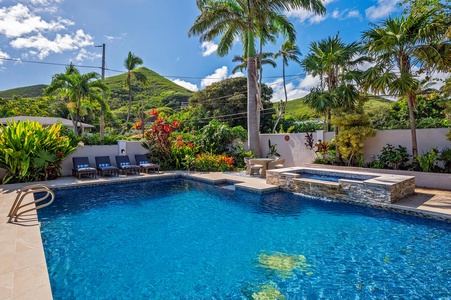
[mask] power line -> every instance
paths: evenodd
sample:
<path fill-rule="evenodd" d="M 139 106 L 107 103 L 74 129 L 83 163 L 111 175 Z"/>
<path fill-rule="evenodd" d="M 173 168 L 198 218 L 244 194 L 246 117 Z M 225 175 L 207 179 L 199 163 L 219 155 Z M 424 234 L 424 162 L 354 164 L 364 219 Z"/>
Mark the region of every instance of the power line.
<path fill-rule="evenodd" d="M 0 60 L 16 62 L 46 65 L 63 66 L 67 67 L 71 64 L 61 63 L 41 61 L 21 60 L 23 59 L 12 58 L 0 57 Z M 168 78 L 192 79 L 196 79 L 201 80 L 207 77 L 186 76 L 166 75 L 159 74 L 162 76 Z M 84 65 L 74 65 L 77 67 L 82 68 L 101 69 L 103 68 L 98 66 Z M 292 74 L 285 75 L 285 77 L 304 77 L 308 74 L 302 73 Z M 121 70 L 111 69 L 106 66 L 104 70 L 119 73 L 124 73 L 128 70 Z M 263 76 L 263 78 L 279 78 L 282 76 Z M 216 77 L 218 78 L 213 77 L 209 77 L 209 79 L 220 80 L 225 78 Z"/>

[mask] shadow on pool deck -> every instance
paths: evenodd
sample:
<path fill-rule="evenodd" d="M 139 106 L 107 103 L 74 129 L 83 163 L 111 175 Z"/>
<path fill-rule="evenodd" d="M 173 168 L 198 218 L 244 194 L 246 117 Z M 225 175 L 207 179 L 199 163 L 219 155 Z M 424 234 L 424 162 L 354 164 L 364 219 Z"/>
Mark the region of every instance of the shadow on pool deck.
<path fill-rule="evenodd" d="M 18 224 L 7 223 L 7 215 L 16 196 L 16 191 L 29 184 L 14 184 L 1 186 L 0 191 L 0 299 L 37 299 L 41 300 L 52 299 L 51 290 L 37 216 L 35 212 L 28 213 Z M 241 173 L 202 173 L 166 172 L 161 174 L 142 174 L 138 176 L 124 176 L 93 179 L 85 179 L 79 180 L 73 177 L 66 177 L 52 181 L 42 182 L 52 188 L 67 188 L 80 186 L 106 184 L 130 181 L 155 180 L 162 178 L 170 178 L 183 177 L 217 184 L 227 182 L 235 184 L 236 188 L 250 191 L 263 193 L 278 190 L 277 186 L 266 184 L 265 179 L 245 176 Z M 451 191 L 447 191 L 417 188 L 415 194 L 404 199 L 391 206 L 399 211 L 427 214 L 434 216 L 439 215 L 451 220 Z M 31 195 L 25 197 L 25 201 L 31 201 Z"/>

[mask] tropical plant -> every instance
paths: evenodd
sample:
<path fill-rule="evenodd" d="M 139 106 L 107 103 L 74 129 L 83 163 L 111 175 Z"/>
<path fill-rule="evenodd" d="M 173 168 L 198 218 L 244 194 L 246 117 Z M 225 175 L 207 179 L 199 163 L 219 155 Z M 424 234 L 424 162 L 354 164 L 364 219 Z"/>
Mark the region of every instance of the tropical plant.
<path fill-rule="evenodd" d="M 207 153 L 201 153 L 203 154 L 198 154 L 191 164 L 193 170 L 205 172 L 210 171 L 221 171 L 219 172 L 232 171 L 234 168 L 234 161 L 233 157 L 228 156 L 224 155 L 219 155 Z"/>
<path fill-rule="evenodd" d="M 323 39 L 318 42 L 314 42 L 310 44 L 308 55 L 300 62 L 305 71 L 310 73 L 314 76 L 320 76 L 320 81 L 319 86 L 312 89 L 309 95 L 304 98 L 304 102 L 314 109 L 325 116 L 325 125 L 328 131 L 330 131 L 330 126 L 331 110 L 340 107 L 353 107 L 355 103 L 357 94 L 355 91 L 354 84 L 358 78 L 359 72 L 356 71 L 356 67 L 361 63 L 369 59 L 366 57 L 357 57 L 361 50 L 360 45 L 355 42 L 348 44 L 344 43 L 338 35 Z"/>
<path fill-rule="evenodd" d="M 443 163 L 445 170 L 447 170 L 449 173 L 451 170 L 451 148 L 444 148 L 440 153 L 439 161 L 440 159 Z"/>
<path fill-rule="evenodd" d="M 363 149 L 365 140 L 369 137 L 375 136 L 376 132 L 372 126 L 368 116 L 363 113 L 363 109 L 357 109 L 353 111 L 344 111 L 340 114 L 335 115 L 332 119 L 332 123 L 340 128 L 340 132 L 334 137 L 337 146 L 342 158 L 349 166 L 357 164 L 359 157 L 363 157 L 364 152 Z"/>
<path fill-rule="evenodd" d="M 324 114 L 325 118 L 325 125 L 328 131 L 330 131 L 330 127 L 332 111 L 339 109 L 349 109 L 353 110 L 359 101 L 359 95 L 356 85 L 360 80 L 361 72 L 356 69 L 363 62 L 368 61 L 368 57 L 360 56 L 361 46 L 356 42 L 345 44 L 338 35 L 323 39 L 318 42 L 311 43 L 309 53 L 302 61 L 301 64 L 307 72 L 311 72 L 313 76 L 320 75 L 320 82 L 318 87 L 312 89 L 309 95 L 304 98 L 305 103 L 319 112 Z M 336 162 L 340 160 L 339 148 L 336 144 Z M 335 126 L 335 134 L 337 137 L 339 130 L 338 126 Z"/>
<path fill-rule="evenodd" d="M 407 151 L 407 148 L 400 145 L 398 147 L 394 147 L 390 144 L 388 144 L 382 148 L 381 152 L 378 156 L 378 160 L 387 168 L 394 169 L 396 170 L 405 168 L 406 165 L 409 160 L 410 156 Z"/>
<path fill-rule="evenodd" d="M 418 154 L 414 109 L 420 84 L 418 77 L 421 72 L 435 70 L 448 70 L 451 65 L 450 53 L 451 45 L 446 37 L 446 24 L 450 20 L 444 21 L 437 17 L 441 15 L 439 8 L 432 8 L 427 10 L 410 10 L 409 15 L 390 17 L 371 29 L 364 32 L 362 36 L 365 43 L 364 49 L 375 58 L 376 65 L 364 72 L 364 87 L 372 92 L 407 98 L 412 144 L 412 154 L 415 159 Z"/>
<path fill-rule="evenodd" d="M 145 131 L 144 137 L 146 141 L 142 144 L 144 148 L 150 151 L 151 155 L 155 157 L 158 163 L 164 167 L 170 165 L 170 157 L 172 141 L 172 133 L 179 127 L 180 123 L 177 121 L 169 122 L 164 118 L 158 117 L 155 121 L 150 129 Z"/>
<path fill-rule="evenodd" d="M 439 152 L 437 149 L 433 148 L 431 150 L 416 157 L 416 162 L 417 160 L 420 169 L 424 172 L 429 172 L 433 171 L 436 166 L 437 161 L 439 157 Z"/>
<path fill-rule="evenodd" d="M 129 97 L 128 102 L 127 118 L 123 128 L 122 133 L 123 134 L 128 126 L 128 123 L 130 119 L 131 106 L 132 100 L 132 78 L 135 78 L 139 82 L 144 84 L 147 83 L 147 76 L 143 73 L 136 70 L 137 67 L 143 64 L 143 60 L 140 57 L 136 56 L 131 52 L 129 52 L 127 57 L 124 62 L 124 65 L 127 70 L 127 74 L 125 82 L 125 86 L 128 90 Z"/>
<path fill-rule="evenodd" d="M 27 121 L 15 123 L 14 121 L 1 128 L 0 141 L 0 167 L 8 170 L 2 180 L 3 183 L 26 182 L 56 178 L 60 171 L 61 164 L 69 154 L 75 150 L 75 147 L 71 146 L 70 139 L 61 135 L 61 124 L 55 124 L 48 128 L 45 128 L 37 122 L 31 122 Z"/>
<path fill-rule="evenodd" d="M 108 108 L 107 104 L 104 100 L 108 97 L 109 89 L 100 78 L 100 74 L 93 72 L 81 74 L 77 68 L 71 63 L 64 73 L 54 75 L 50 84 L 44 92 L 47 96 L 58 92 L 62 98 L 69 101 L 68 106 L 71 112 L 71 118 L 74 125 L 74 130 L 78 134 L 82 133 L 76 129 L 81 128 L 80 116 L 83 100 L 95 101 L 98 102 L 104 111 Z"/>
<path fill-rule="evenodd" d="M 270 140 L 268 138 L 268 143 L 269 151 L 267 155 L 267 157 L 280 157 L 280 155 L 277 151 L 277 144 L 272 144 Z"/>
<path fill-rule="evenodd" d="M 245 130 L 241 126 L 233 127 L 228 126 L 226 123 L 222 123 L 212 120 L 205 126 L 200 130 L 195 142 L 200 148 L 213 154 L 224 154 L 229 152 L 231 148 L 232 143 L 237 139 L 245 139 L 247 135 Z"/>
<path fill-rule="evenodd" d="M 279 112 L 273 129 L 273 133 L 275 133 L 278 124 L 280 120 L 283 116 L 286 110 L 286 106 L 288 101 L 288 97 L 286 87 L 286 80 L 285 67 L 289 65 L 289 61 L 293 61 L 300 64 L 299 56 L 301 55 L 298 47 L 292 41 L 288 40 L 282 45 L 281 49 L 274 55 L 274 58 L 282 57 L 282 72 L 283 84 L 284 88 L 285 102 L 279 108 Z"/>
<path fill-rule="evenodd" d="M 255 50 L 255 37 L 263 32 L 271 33 L 280 32 L 287 36 L 290 40 L 295 41 L 294 27 L 284 14 L 282 10 L 303 8 L 318 13 L 324 13 L 325 9 L 321 1 L 317 0 L 307 0 L 303 1 L 293 0 L 276 0 L 271 2 L 260 0 L 198 0 L 197 3 L 200 13 L 188 33 L 189 36 L 200 35 L 200 41 L 210 41 L 221 35 L 217 52 L 220 57 L 226 55 L 232 47 L 236 38 L 240 37 L 245 48 L 243 52 L 247 54 L 248 105 L 247 109 L 248 127 L 248 140 L 249 148 L 255 155 L 260 156 L 258 119 L 257 117 L 259 96 L 258 87 L 258 73 L 257 64 L 258 56 Z M 260 39 L 264 38 L 264 34 L 260 34 Z"/>

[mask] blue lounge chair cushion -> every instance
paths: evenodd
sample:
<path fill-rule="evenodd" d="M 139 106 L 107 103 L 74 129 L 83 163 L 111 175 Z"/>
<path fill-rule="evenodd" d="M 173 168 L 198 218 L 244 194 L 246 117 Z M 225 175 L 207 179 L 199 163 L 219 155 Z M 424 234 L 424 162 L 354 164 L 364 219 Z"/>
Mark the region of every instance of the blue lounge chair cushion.
<path fill-rule="evenodd" d="M 110 164 L 106 163 L 102 164 L 99 164 L 99 167 L 106 167 L 110 166 Z"/>
<path fill-rule="evenodd" d="M 121 161 L 120 166 L 123 166 L 130 165 L 130 162 L 122 162 Z"/>
<path fill-rule="evenodd" d="M 80 164 L 82 165 L 77 165 L 77 168 L 87 168 L 90 166 L 87 164 Z"/>
<path fill-rule="evenodd" d="M 140 161 L 139 164 L 148 164 L 148 161 Z"/>

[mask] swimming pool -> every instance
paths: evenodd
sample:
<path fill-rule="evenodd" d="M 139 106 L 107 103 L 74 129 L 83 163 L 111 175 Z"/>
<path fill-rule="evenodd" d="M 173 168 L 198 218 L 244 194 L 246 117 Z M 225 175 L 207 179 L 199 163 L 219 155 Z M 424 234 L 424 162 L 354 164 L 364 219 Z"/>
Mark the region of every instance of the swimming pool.
<path fill-rule="evenodd" d="M 260 195 L 191 181 L 170 180 L 123 184 L 56 191 L 56 205 L 38 211 L 54 299 L 244 299 L 268 295 L 282 295 L 288 299 L 310 298 L 315 299 L 362 299 L 401 298 L 416 299 L 448 297 L 451 293 L 451 224 L 444 223 L 335 202 L 319 201 L 284 192 Z"/>

